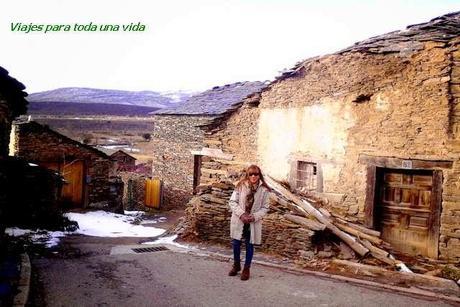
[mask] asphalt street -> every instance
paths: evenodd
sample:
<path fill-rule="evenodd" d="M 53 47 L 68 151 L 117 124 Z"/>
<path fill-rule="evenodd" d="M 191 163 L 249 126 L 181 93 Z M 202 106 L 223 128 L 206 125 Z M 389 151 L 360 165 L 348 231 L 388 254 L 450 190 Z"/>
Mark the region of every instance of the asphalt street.
<path fill-rule="evenodd" d="M 444 301 L 413 297 L 385 290 L 359 286 L 340 281 L 308 275 L 292 273 L 280 269 L 254 264 L 251 273 L 251 278 L 247 281 L 240 281 L 239 276 L 233 277 L 226 276 L 232 263 L 214 258 L 169 250 L 136 254 L 130 249 L 101 239 L 93 238 L 89 240 L 83 237 L 70 239 L 69 250 L 80 251 L 70 256 L 62 257 L 45 257 L 31 261 L 41 290 L 41 303 L 51 306 L 418 306 L 451 306 Z"/>

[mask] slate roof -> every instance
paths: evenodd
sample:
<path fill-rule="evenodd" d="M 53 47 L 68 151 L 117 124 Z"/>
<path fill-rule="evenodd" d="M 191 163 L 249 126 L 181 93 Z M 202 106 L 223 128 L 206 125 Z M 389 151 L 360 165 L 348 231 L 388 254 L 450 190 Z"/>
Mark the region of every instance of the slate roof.
<path fill-rule="evenodd" d="M 28 94 L 24 91 L 25 87 L 21 82 L 10 76 L 7 70 L 0 66 L 0 95 L 4 97 L 6 100 L 10 109 L 11 109 L 13 117 L 16 117 L 22 114 L 25 114 L 27 110 L 27 105 L 28 103 L 25 98 Z"/>
<path fill-rule="evenodd" d="M 335 53 L 339 55 L 349 52 L 356 52 L 371 53 L 409 55 L 424 48 L 424 43 L 428 41 L 448 43 L 454 39 L 460 37 L 460 11 L 434 18 L 428 22 L 408 26 L 405 30 L 391 32 L 364 40 Z M 257 91 L 253 93 L 253 97 L 257 100 L 257 96 L 260 97 L 260 93 L 271 89 L 272 85 L 283 80 L 300 75 L 304 67 L 323 56 L 316 56 L 298 62 L 293 68 L 285 70 L 282 74 L 277 77 L 271 83 L 266 83 Z M 201 125 L 201 128 L 208 130 L 218 129 L 219 123 L 229 117 L 233 111 L 243 104 L 241 103 L 229 109 L 223 116 L 217 117 L 205 124 Z"/>
<path fill-rule="evenodd" d="M 134 160 L 138 160 L 136 158 L 131 155 L 120 149 L 115 149 L 105 148 L 101 146 L 95 146 L 96 149 L 100 151 L 101 151 L 107 155 L 111 157 L 116 153 L 121 152 L 121 153 L 134 159 Z"/>
<path fill-rule="evenodd" d="M 340 53 L 351 51 L 359 51 L 373 53 L 386 53 L 412 51 L 416 51 L 423 48 L 423 43 L 427 41 L 442 42 L 446 43 L 460 35 L 460 11 L 447 14 L 433 19 L 428 22 L 407 26 L 406 30 L 396 31 L 373 37 L 357 43 L 339 52 Z"/>
<path fill-rule="evenodd" d="M 211 89 L 191 97 L 178 106 L 153 112 L 152 114 L 159 115 L 194 115 L 215 116 L 223 114 L 237 105 L 245 98 L 252 94 L 261 90 L 267 83 L 256 81 L 254 82 L 240 82 L 221 86 L 217 86 Z"/>
<path fill-rule="evenodd" d="M 12 123 L 15 125 L 22 126 L 21 128 L 25 133 L 32 132 L 37 132 L 39 133 L 46 132 L 51 134 L 58 138 L 62 139 L 71 144 L 77 147 L 86 149 L 94 153 L 103 158 L 111 160 L 113 159 L 110 156 L 103 152 L 97 149 L 92 146 L 85 144 L 70 138 L 52 129 L 47 125 L 43 125 L 37 122 L 33 121 L 25 121 L 17 120 Z"/>
<path fill-rule="evenodd" d="M 390 53 L 404 55 L 409 55 L 422 49 L 426 41 L 447 43 L 453 39 L 460 36 L 460 11 L 440 16 L 433 19 L 428 22 L 407 26 L 405 30 L 399 30 L 380 35 L 358 42 L 351 46 L 337 52 L 334 54 L 343 54 L 349 52 L 358 52 L 380 54 L 388 54 Z M 316 60 L 321 57 L 313 57 L 299 62 L 291 69 L 284 71 L 282 75 L 276 78 L 275 82 L 296 75 L 306 63 Z"/>

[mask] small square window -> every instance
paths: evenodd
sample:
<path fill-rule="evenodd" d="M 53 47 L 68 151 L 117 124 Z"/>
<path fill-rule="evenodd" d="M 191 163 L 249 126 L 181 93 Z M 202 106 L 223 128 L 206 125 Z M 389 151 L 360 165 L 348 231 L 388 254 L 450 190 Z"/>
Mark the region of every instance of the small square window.
<path fill-rule="evenodd" d="M 297 161 L 296 178 L 296 188 L 303 188 L 309 191 L 317 191 L 317 165 L 316 163 L 301 161 Z"/>

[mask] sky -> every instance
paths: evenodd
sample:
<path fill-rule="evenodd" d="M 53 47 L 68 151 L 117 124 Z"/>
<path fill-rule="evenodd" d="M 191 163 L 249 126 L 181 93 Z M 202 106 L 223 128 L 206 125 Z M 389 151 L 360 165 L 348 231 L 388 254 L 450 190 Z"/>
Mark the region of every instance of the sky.
<path fill-rule="evenodd" d="M 0 2 L 0 65 L 9 71 L 11 75 L 26 85 L 26 91 L 30 93 L 64 87 L 85 87 L 139 91 L 143 90 L 164 91 L 201 91 L 216 86 L 240 81 L 271 80 L 285 69 L 293 67 L 297 62 L 310 57 L 332 53 L 369 37 L 403 29 L 408 25 L 425 22 L 435 17 L 454 11 L 460 11 L 460 0 L 320 0 L 129 0 L 17 0 Z M 18 23 L 41 25 L 94 25 L 108 24 L 120 26 L 120 31 L 109 32 L 95 31 L 74 31 L 36 32 L 12 31 L 12 26 Z M 145 24 L 145 31 L 122 31 L 122 25 Z"/>

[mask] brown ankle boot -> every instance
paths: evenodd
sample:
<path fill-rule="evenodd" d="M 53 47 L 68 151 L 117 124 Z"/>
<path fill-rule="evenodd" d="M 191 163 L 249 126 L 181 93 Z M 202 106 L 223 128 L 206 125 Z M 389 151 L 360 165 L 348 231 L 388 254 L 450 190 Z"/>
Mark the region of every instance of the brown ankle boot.
<path fill-rule="evenodd" d="M 228 274 L 230 276 L 236 276 L 239 271 L 241 270 L 241 266 L 240 263 L 234 263 L 232 267 L 232 268 Z"/>
<path fill-rule="evenodd" d="M 250 267 L 245 266 L 241 274 L 241 280 L 248 280 L 250 276 Z"/>

